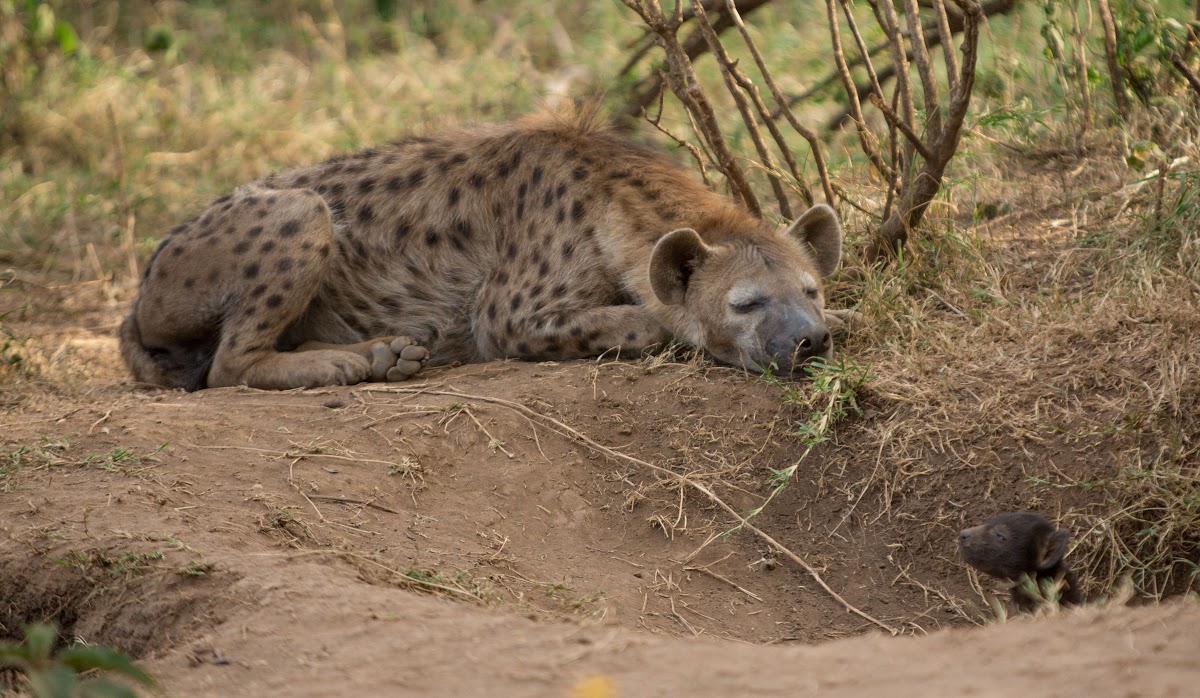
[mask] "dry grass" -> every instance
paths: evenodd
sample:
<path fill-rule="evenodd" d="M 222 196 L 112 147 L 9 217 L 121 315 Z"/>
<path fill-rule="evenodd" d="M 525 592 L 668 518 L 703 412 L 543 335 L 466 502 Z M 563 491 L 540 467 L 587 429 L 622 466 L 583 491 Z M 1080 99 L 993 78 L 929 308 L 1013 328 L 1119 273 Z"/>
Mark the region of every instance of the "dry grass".
<path fill-rule="evenodd" d="M 842 446 L 827 467 L 848 470 L 863 441 L 877 445 L 876 468 L 850 490 L 872 493 L 875 515 L 886 520 L 906 514 L 907 503 L 944 490 L 942 502 L 921 509 L 932 535 L 946 537 L 962 523 L 1002 509 L 1048 509 L 1080 533 L 1076 557 L 1091 573 L 1093 588 L 1107 588 L 1129 572 L 1139 592 L 1155 597 L 1195 587 L 1200 541 L 1198 510 L 1200 379 L 1194 368 L 1200 361 L 1200 277 L 1193 250 L 1199 245 L 1200 175 L 1193 168 L 1165 181 L 1160 205 L 1157 186 L 1142 187 L 1125 207 L 1131 174 L 1112 152 L 1080 161 L 1047 167 L 1013 162 L 1023 176 L 960 188 L 944 209 L 951 213 L 895 270 L 870 278 L 860 292 L 863 327 L 851 337 L 847 351 L 872 368 L 863 407 L 884 418 L 855 423 L 837 433 Z M 993 222 L 964 226 L 955 209 L 979 197 L 992 201 L 1022 201 L 1015 213 Z M 977 492 L 944 491 L 952 483 L 963 483 L 963 472 L 972 472 Z M 1193 163 L 1200 149 L 1187 145 Z"/>

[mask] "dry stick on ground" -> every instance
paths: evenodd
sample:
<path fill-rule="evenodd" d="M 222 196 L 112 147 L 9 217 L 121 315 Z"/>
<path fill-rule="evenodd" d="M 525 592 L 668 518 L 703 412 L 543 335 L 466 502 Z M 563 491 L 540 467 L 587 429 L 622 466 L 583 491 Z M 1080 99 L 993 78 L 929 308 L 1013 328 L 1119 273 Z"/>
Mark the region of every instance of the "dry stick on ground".
<path fill-rule="evenodd" d="M 1108 0 L 1096 0 L 1103 27 L 1105 56 L 1116 107 L 1122 119 L 1128 120 L 1130 113 L 1130 104 L 1124 88 L 1124 78 L 1118 61 L 1115 26 Z"/>
<path fill-rule="evenodd" d="M 757 216 L 761 216 L 761 207 L 740 166 L 736 161 L 718 127 L 715 112 L 703 91 L 691 63 L 676 34 L 682 19 L 682 4 L 677 2 L 675 15 L 670 21 L 665 17 L 658 0 L 623 0 L 624 4 L 637 13 L 648 27 L 657 35 L 659 44 L 664 50 L 667 64 L 666 79 L 669 86 L 697 122 L 702 134 L 726 177 L 749 211 Z"/>
<path fill-rule="evenodd" d="M 753 42 L 741 16 L 733 0 L 726 0 L 726 11 L 741 35 L 752 55 L 761 75 L 781 113 L 796 132 L 800 134 L 809 144 L 827 201 L 831 205 L 835 202 L 835 197 L 821 145 L 814 132 L 801 124 L 790 109 L 782 92 L 774 80 L 757 45 Z M 793 175 L 802 186 L 802 190 L 809 205 L 814 203 L 811 193 L 799 176 L 798 172 L 793 167 Z M 780 147 L 786 157 L 790 158 L 790 150 L 780 141 Z M 768 123 L 773 122 L 773 118 L 768 118 Z M 782 136 L 776 136 L 777 142 Z M 772 130 L 773 136 L 777 132 Z"/>
<path fill-rule="evenodd" d="M 739 526 L 749 530 L 804 569 L 822 588 L 846 609 L 894 635 L 899 634 L 899 630 L 853 606 L 829 586 L 815 569 L 802 558 L 748 521 L 707 487 L 673 471 L 625 454 L 600 444 L 584 434 L 560 421 L 531 409 L 519 403 L 499 398 L 462 393 L 456 390 L 429 390 L 425 388 L 379 387 L 372 386 L 362 389 L 366 392 L 401 394 L 423 391 L 427 394 L 490 403 L 505 407 L 531 419 L 540 420 L 546 427 L 559 433 L 611 458 L 625 461 L 667 477 L 700 493 L 739 522 Z"/>
<path fill-rule="evenodd" d="M 936 88 L 923 40 L 915 40 L 911 46 L 920 59 L 917 64 L 926 68 L 919 69 L 926 94 L 927 106 L 927 144 L 933 157 L 924 161 L 920 170 L 901 194 L 899 204 L 868 247 L 866 258 L 868 265 L 892 259 L 907 239 L 908 232 L 919 223 L 925 210 L 939 190 L 945 169 L 956 152 L 963 122 L 969 105 L 974 82 L 979 20 L 983 17 L 981 8 L 977 0 L 955 0 L 964 13 L 964 25 L 961 66 L 956 89 L 951 91 L 945 122 L 932 116 L 940 113 L 941 105 L 929 98 Z M 912 8 L 915 12 L 915 0 L 905 0 Z M 879 4 L 886 8 L 891 5 L 885 2 Z"/>

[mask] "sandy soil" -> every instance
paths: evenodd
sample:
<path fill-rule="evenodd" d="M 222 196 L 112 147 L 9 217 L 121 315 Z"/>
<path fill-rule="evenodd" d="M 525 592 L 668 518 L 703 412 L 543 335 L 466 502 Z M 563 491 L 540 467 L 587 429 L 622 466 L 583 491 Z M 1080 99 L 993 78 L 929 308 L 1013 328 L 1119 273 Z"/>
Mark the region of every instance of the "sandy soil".
<path fill-rule="evenodd" d="M 817 569 L 826 584 L 862 613 L 851 613 L 802 570 L 746 530 L 732 533 L 730 517 L 695 492 L 628 460 L 611 458 L 581 438 L 701 481 L 742 513 L 760 502 L 768 472 L 792 464 L 802 448 L 777 388 L 736 372 L 683 363 L 488 364 L 436 371 L 420 382 L 276 393 L 227 388 L 188 394 L 129 386 L 116 362 L 110 312 L 77 327 L 60 327 L 89 375 L 74 385 L 8 400 L 2 439 L 11 464 L 0 500 L 0 628 L 52 616 L 73 636 L 116 645 L 141 660 L 172 694 L 187 695 L 764 695 L 1189 695 L 1200 682 L 1200 606 L 1184 602 L 1145 608 L 1089 608 L 1052 617 L 998 623 L 986 603 L 1002 587 L 973 578 L 953 557 L 953 525 L 930 526 L 913 514 L 881 520 L 828 482 L 850 475 L 813 466 L 755 522 Z M 983 486 L 979 473 L 962 472 L 939 497 Z"/>

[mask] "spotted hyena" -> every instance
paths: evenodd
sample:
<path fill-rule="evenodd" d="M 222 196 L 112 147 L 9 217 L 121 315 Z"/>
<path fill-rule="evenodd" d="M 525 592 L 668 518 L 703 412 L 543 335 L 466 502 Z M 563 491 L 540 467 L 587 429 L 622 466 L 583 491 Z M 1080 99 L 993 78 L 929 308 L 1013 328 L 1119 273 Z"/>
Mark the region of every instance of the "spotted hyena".
<path fill-rule="evenodd" d="M 236 385 L 275 389 L 407 379 L 429 364 L 505 359 L 556 360 L 594 356 L 613 350 L 632 354 L 676 338 L 702 348 L 722 362 L 757 370 L 772 364 L 788 372 L 806 358 L 830 355 L 829 317 L 824 313 L 822 280 L 834 271 L 841 257 L 841 230 L 833 210 L 821 204 L 810 209 L 785 229 L 777 229 L 703 186 L 684 169 L 607 129 L 589 117 L 542 114 L 510 123 L 446 131 L 276 174 L 213 201 L 199 217 L 172 230 L 150 259 L 137 299 L 119 331 L 123 356 L 137 381 L 190 389 Z"/>

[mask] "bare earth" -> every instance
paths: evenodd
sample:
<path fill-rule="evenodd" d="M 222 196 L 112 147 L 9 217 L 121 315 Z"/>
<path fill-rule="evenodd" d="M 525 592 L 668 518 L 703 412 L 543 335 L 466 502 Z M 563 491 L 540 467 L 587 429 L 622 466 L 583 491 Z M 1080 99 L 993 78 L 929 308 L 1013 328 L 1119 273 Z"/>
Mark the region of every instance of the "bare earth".
<path fill-rule="evenodd" d="M 609 458 L 579 437 L 706 482 L 741 513 L 760 503 L 768 468 L 788 467 L 802 451 L 777 388 L 734 371 L 687 363 L 487 364 L 440 370 L 419 382 L 278 393 L 225 389 L 186 394 L 129 385 L 116 359 L 113 311 L 37 331 L 49 343 L 61 331 L 88 375 L 77 384 L 24 397 L 4 397 L 3 448 L 22 464 L 0 483 L 0 625 L 56 617 L 70 635 L 118 646 L 141 660 L 173 695 L 545 695 L 549 696 L 940 695 L 1183 696 L 1200 686 L 1200 605 L 1186 601 L 1141 608 L 1105 607 L 998 624 L 986 601 L 1004 588 L 983 579 L 981 590 L 953 554 L 954 524 L 897 510 L 889 517 L 837 486 L 870 472 L 872 453 L 832 471 L 837 443 L 817 451 L 797 480 L 754 522 L 815 566 L 826 583 L 862 613 L 850 613 L 806 573 L 746 530 L 715 538 L 731 528 L 729 517 L 696 494 L 630 461 Z M 930 497 L 939 509 L 995 476 L 963 471 Z"/>

